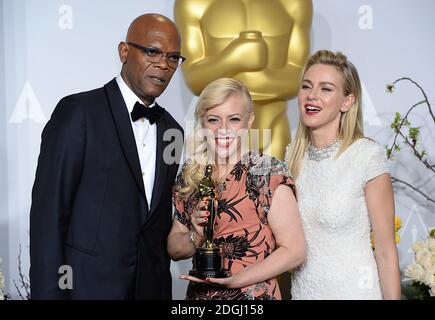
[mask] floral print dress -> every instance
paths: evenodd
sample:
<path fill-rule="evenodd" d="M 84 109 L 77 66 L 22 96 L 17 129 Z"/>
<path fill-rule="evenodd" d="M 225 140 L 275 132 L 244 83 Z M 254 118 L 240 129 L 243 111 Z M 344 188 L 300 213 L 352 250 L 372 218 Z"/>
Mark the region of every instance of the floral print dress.
<path fill-rule="evenodd" d="M 288 186 L 296 196 L 294 181 L 287 175 L 284 163 L 272 157 L 265 156 L 254 152 L 249 152 L 243 156 L 228 175 L 223 183 L 216 185 L 218 205 L 214 228 L 214 243 L 222 248 L 224 255 L 224 267 L 235 274 L 244 268 L 263 260 L 274 250 L 276 245 L 274 236 L 268 224 L 268 215 L 275 189 L 280 185 Z M 190 282 L 187 290 L 186 299 L 232 299 L 236 300 L 247 299 L 282 299 L 277 280 L 273 278 L 263 282 L 239 289 L 228 289 L 207 284 Z M 191 228 L 190 216 L 198 202 L 198 195 L 193 196 L 186 200 L 182 200 L 175 191 L 173 197 L 175 209 L 175 218 L 183 224 Z M 180 174 L 176 183 L 179 186 L 184 184 Z"/>

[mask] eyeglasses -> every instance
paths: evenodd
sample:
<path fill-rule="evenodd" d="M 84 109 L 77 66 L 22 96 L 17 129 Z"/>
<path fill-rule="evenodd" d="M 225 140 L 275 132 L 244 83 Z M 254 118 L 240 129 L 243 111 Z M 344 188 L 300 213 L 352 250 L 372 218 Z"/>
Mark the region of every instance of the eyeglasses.
<path fill-rule="evenodd" d="M 183 63 L 186 59 L 186 58 L 175 52 L 170 53 L 166 53 L 162 52 L 159 48 L 151 47 L 145 47 L 131 42 L 127 42 L 127 44 L 132 46 L 144 52 L 147 61 L 154 63 L 160 62 L 163 56 L 165 55 L 168 66 L 174 69 L 176 68 Z"/>

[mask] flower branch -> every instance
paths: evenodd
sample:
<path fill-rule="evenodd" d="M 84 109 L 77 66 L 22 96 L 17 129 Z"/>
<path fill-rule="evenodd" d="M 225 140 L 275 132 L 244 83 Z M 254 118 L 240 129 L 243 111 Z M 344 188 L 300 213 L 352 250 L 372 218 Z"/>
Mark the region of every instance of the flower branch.
<path fill-rule="evenodd" d="M 421 92 L 424 99 L 411 106 L 403 117 L 397 111 L 394 120 L 391 124 L 391 128 L 395 133 L 393 141 L 391 144 L 386 146 L 387 155 L 388 159 L 392 159 L 394 152 L 400 152 L 402 143 L 408 146 L 412 151 L 415 157 L 430 171 L 435 175 L 435 164 L 431 163 L 428 157 L 428 153 L 424 150 L 419 150 L 417 142 L 421 139 L 420 132 L 421 134 L 420 127 L 413 127 L 409 119 L 412 112 L 420 105 L 426 105 L 429 113 L 435 125 L 435 117 L 427 96 L 423 88 L 414 80 L 408 77 L 403 77 L 396 80 L 391 84 L 387 84 L 386 90 L 391 94 L 394 90 L 396 84 L 401 81 L 408 81 L 415 85 Z M 393 182 L 402 184 L 416 192 L 430 202 L 435 203 L 435 200 L 417 187 L 414 186 L 410 183 L 392 176 Z M 398 141 L 399 137 L 402 141 Z"/>
<path fill-rule="evenodd" d="M 424 102 L 427 104 L 428 110 L 431 116 L 434 123 L 435 123 L 435 117 L 428 99 L 427 95 L 424 90 L 417 82 L 412 79 L 408 77 L 403 77 L 394 81 L 393 84 L 391 84 L 387 85 L 387 91 L 392 92 L 394 89 L 394 85 L 399 82 L 404 81 L 408 81 L 415 85 L 417 87 L 418 87 L 422 94 L 424 98 Z"/>
<path fill-rule="evenodd" d="M 391 178 L 393 183 L 396 182 L 400 182 L 398 183 L 404 184 L 418 193 L 427 200 L 435 204 L 435 200 L 433 199 L 429 196 L 421 191 L 417 188 L 413 186 L 409 183 L 400 179 L 393 177 Z"/>

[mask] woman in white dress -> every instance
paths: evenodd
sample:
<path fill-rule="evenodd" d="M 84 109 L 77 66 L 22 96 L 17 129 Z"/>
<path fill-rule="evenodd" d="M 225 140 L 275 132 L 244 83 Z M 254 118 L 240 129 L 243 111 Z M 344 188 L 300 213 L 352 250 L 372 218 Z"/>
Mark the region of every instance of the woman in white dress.
<path fill-rule="evenodd" d="M 291 175 L 295 178 L 298 192 L 298 200 L 308 247 L 306 262 L 299 268 L 293 271 L 292 282 L 292 299 L 400 299 L 400 273 L 394 235 L 394 196 L 383 147 L 364 137 L 361 104 L 361 86 L 357 71 L 343 54 L 322 50 L 310 57 L 304 70 L 298 97 L 300 117 L 299 124 L 294 142 L 287 147 L 286 157 Z M 371 245 L 371 230 L 373 235 L 375 251 Z"/>

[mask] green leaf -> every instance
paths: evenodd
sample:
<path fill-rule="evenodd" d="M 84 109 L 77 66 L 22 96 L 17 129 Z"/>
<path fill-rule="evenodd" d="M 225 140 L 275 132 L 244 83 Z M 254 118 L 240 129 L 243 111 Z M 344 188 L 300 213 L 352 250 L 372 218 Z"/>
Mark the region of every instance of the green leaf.
<path fill-rule="evenodd" d="M 420 127 L 412 127 L 410 128 L 409 129 L 409 137 L 414 140 L 414 139 L 417 140 L 419 136 L 420 132 Z"/>
<path fill-rule="evenodd" d="M 387 158 L 390 158 L 392 154 L 392 148 L 387 148 L 386 150 Z"/>

